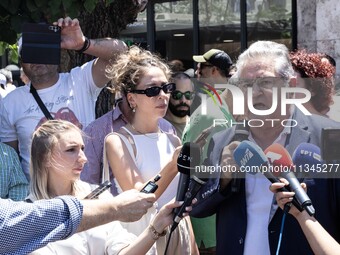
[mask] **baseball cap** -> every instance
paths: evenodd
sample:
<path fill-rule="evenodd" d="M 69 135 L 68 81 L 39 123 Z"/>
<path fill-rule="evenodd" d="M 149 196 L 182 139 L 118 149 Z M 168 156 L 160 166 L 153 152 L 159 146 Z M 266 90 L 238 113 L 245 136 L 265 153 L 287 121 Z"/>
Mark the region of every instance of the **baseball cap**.
<path fill-rule="evenodd" d="M 6 85 L 7 83 L 6 77 L 2 74 L 0 74 L 0 85 Z"/>
<path fill-rule="evenodd" d="M 212 49 L 201 55 L 194 55 L 193 58 L 194 61 L 201 63 L 207 62 L 214 66 L 215 66 L 221 69 L 222 70 L 226 70 L 230 68 L 230 67 L 233 63 L 231 59 L 228 54 L 221 50 L 216 49 Z"/>

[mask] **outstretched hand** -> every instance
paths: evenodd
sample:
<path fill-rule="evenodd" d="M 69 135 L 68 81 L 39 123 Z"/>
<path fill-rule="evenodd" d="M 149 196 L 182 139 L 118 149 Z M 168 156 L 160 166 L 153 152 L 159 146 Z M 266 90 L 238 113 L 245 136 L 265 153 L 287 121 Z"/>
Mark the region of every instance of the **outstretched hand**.
<path fill-rule="evenodd" d="M 155 217 L 152 222 L 152 224 L 156 230 L 157 232 L 162 233 L 164 229 L 172 224 L 174 215 L 173 214 L 173 209 L 179 207 L 183 204 L 183 200 L 182 202 L 176 201 L 171 201 L 162 207 L 159 212 Z M 192 209 L 192 206 L 185 207 L 186 211 L 182 216 L 184 217 L 187 216 Z M 197 200 L 196 198 L 192 200 L 192 204 L 196 204 Z"/>
<path fill-rule="evenodd" d="M 125 222 L 130 222 L 139 220 L 147 211 L 153 204 L 156 200 L 155 194 L 148 194 L 139 192 L 136 190 L 130 190 L 122 193 L 115 197 L 118 202 L 117 209 L 117 216 L 118 220 Z"/>

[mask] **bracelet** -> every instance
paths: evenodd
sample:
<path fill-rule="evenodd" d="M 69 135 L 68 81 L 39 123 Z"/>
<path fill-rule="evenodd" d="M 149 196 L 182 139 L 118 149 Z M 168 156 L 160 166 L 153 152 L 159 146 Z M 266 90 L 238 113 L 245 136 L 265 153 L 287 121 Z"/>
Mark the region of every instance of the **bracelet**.
<path fill-rule="evenodd" d="M 90 38 L 89 40 L 86 36 L 85 39 L 85 41 L 82 48 L 80 50 L 76 50 L 77 53 L 82 53 L 84 52 L 90 47 L 91 43 Z"/>
<path fill-rule="evenodd" d="M 152 234 L 152 238 L 155 240 L 158 240 L 159 238 L 159 237 L 167 235 L 166 234 L 166 230 L 165 230 L 161 233 L 157 232 L 153 225 L 151 223 L 149 226 L 149 230 L 150 230 Z"/>

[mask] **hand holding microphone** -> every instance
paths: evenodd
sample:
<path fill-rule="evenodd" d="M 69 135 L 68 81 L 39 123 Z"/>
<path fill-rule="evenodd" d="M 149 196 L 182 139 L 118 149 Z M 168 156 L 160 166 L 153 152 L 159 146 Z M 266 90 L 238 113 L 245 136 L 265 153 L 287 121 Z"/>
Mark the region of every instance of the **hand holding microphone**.
<path fill-rule="evenodd" d="M 293 201 L 295 193 L 291 191 L 281 191 L 284 187 L 289 185 L 289 183 L 286 179 L 282 178 L 280 178 L 280 182 L 273 183 L 270 187 L 270 189 L 275 195 L 278 206 L 283 210 L 287 210 L 287 204 L 289 204 Z M 289 209 L 289 213 L 296 217 L 303 211 L 298 209 L 294 206 L 292 207 L 288 207 Z M 302 188 L 303 188 L 306 192 L 307 188 L 305 183 L 301 183 Z"/>
<path fill-rule="evenodd" d="M 310 216 L 312 216 L 315 214 L 315 210 L 310 199 L 304 190 L 301 186 L 300 183 L 292 171 L 279 171 L 279 175 L 286 179 L 290 184 L 286 187 L 290 191 L 295 192 L 294 198 L 298 202 L 299 206 L 307 211 Z M 278 144 L 274 144 L 270 146 L 265 150 L 266 155 L 274 166 L 285 167 L 292 169 L 294 165 L 292 160 L 288 152 L 282 145 Z"/>
<path fill-rule="evenodd" d="M 177 191 L 176 197 L 176 201 L 184 201 L 185 195 L 188 189 L 190 180 L 191 170 L 192 172 L 195 170 L 195 166 L 198 166 L 200 163 L 200 148 L 198 145 L 189 142 L 184 144 L 179 154 L 177 161 L 177 165 L 178 171 L 180 174 Z M 178 207 L 174 209 L 174 213 L 176 214 L 180 211 Z"/>
<path fill-rule="evenodd" d="M 278 178 L 279 173 L 276 173 L 270 170 L 268 159 L 265 154 L 259 146 L 251 142 L 247 141 L 242 141 L 239 145 L 235 150 L 233 155 L 235 160 L 238 165 L 246 169 L 248 173 L 252 173 L 261 172 L 267 179 L 273 183 L 280 183 L 280 180 Z M 303 210 L 298 202 L 295 197 L 292 202 L 299 210 Z M 278 190 L 281 191 L 289 191 L 287 188 L 283 187 Z M 252 172 L 249 170 L 253 170 Z"/>
<path fill-rule="evenodd" d="M 191 143 L 185 143 L 179 155 L 177 163 L 178 167 L 178 170 L 181 174 L 180 178 L 176 197 L 176 201 L 184 201 L 180 207 L 174 209 L 174 221 L 170 231 L 173 231 L 177 226 L 186 211 L 186 207 L 190 206 L 193 200 L 203 185 L 206 183 L 207 179 L 201 179 L 189 172 L 196 169 L 194 168 L 200 164 L 200 148 L 197 144 Z"/>

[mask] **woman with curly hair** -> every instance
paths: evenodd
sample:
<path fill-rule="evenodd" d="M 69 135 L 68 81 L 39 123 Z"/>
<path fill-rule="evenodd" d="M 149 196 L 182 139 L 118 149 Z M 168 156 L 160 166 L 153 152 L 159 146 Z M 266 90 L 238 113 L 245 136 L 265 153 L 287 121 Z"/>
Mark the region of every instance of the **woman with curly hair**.
<path fill-rule="evenodd" d="M 170 95 L 176 88 L 174 83 L 169 82 L 171 72 L 167 64 L 155 54 L 133 45 L 125 54 L 120 55 L 108 70 L 113 83 L 116 87 L 126 98 L 133 114 L 131 121 L 116 132 L 109 133 L 105 139 L 104 152 L 104 166 L 109 162 L 119 192 L 131 189 L 140 190 L 148 180 L 153 179 L 158 173 L 162 177 L 157 183 L 159 187 L 155 193 L 157 200 L 154 208 L 150 208 L 147 214 L 138 222 L 130 223 L 122 223 L 127 230 L 138 236 L 149 224 L 153 214 L 161 207 L 170 201 L 176 194 L 179 176 L 177 168 L 177 160 L 181 143 L 177 136 L 163 131 L 158 127 L 158 121 L 165 116 L 168 107 Z M 173 234 L 172 239 L 176 241 L 176 249 L 168 254 L 195 254 L 196 244 L 195 246 L 190 220 L 183 220 Z M 156 247 L 150 250 L 150 254 L 155 254 L 156 248 L 159 255 L 165 252 L 158 240 Z M 104 175 L 108 175 L 106 170 Z M 161 238 L 165 241 L 166 237 Z"/>
<path fill-rule="evenodd" d="M 309 53 L 305 50 L 298 50 L 289 54 L 293 67 L 296 72 L 297 76 L 297 87 L 307 88 L 311 93 L 311 100 L 303 105 L 310 113 L 315 114 L 327 116 L 326 114 L 330 109 L 330 105 L 334 104 L 333 103 L 334 87 L 334 81 L 333 77 L 335 70 L 333 66 L 329 63 L 322 61 L 323 54 L 317 53 Z M 298 93 L 295 97 L 299 97 Z"/>

